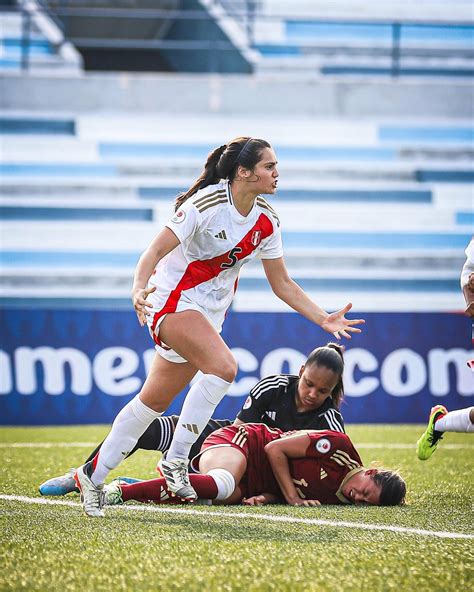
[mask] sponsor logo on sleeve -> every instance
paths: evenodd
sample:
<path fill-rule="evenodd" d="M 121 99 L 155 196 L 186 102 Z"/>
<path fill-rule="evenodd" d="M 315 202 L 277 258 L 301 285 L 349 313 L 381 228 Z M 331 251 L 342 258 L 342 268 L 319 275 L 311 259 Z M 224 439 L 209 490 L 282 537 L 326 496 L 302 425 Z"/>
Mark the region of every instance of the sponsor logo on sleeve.
<path fill-rule="evenodd" d="M 176 223 L 180 223 L 184 221 L 186 217 L 186 212 L 183 210 L 178 210 L 171 219 L 172 222 Z"/>
<path fill-rule="evenodd" d="M 244 410 L 250 408 L 252 404 L 252 400 L 251 396 L 248 396 L 243 406 L 243 408 Z"/>
<path fill-rule="evenodd" d="M 318 452 L 322 454 L 325 454 L 329 452 L 331 448 L 331 445 L 328 439 L 324 438 L 321 438 L 316 442 L 315 447 Z"/>

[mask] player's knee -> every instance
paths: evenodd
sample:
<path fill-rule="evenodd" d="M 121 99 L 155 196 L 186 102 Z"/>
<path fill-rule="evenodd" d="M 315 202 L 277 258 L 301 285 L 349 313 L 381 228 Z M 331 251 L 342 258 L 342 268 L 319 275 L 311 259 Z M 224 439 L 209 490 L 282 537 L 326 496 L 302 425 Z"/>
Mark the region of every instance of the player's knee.
<path fill-rule="evenodd" d="M 230 383 L 234 381 L 237 374 L 238 367 L 236 361 L 232 355 L 230 357 L 222 361 L 222 363 L 217 364 L 214 372 L 212 373 L 220 378 Z"/>
<path fill-rule="evenodd" d="M 220 468 L 210 470 L 207 474 L 213 478 L 215 482 L 218 491 L 217 495 L 215 499 L 221 501 L 225 500 L 231 496 L 235 489 L 235 480 L 232 474 L 228 470 Z"/>
<path fill-rule="evenodd" d="M 232 383 L 235 379 L 237 372 L 238 367 L 236 362 L 232 355 L 227 358 L 217 358 L 204 368 L 200 368 L 204 374 L 214 375 L 227 382 Z"/>

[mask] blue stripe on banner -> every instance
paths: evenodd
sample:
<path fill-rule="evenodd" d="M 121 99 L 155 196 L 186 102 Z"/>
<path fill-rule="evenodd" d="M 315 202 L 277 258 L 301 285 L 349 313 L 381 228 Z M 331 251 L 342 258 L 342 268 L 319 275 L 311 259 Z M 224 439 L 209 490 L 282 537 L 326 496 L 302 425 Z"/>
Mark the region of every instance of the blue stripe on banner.
<path fill-rule="evenodd" d="M 414 172 L 416 180 L 420 182 L 438 182 L 461 183 L 470 183 L 474 182 L 474 171 L 470 170 L 418 170 Z"/>
<path fill-rule="evenodd" d="M 381 126 L 378 133 L 378 137 L 380 141 L 409 141 L 438 142 L 466 142 L 470 143 L 474 142 L 474 128 L 468 127 L 413 127 L 391 126 Z"/>
<path fill-rule="evenodd" d="M 212 150 L 212 146 L 208 145 L 175 144 L 153 143 L 146 144 L 140 143 L 99 143 L 99 152 L 102 157 L 132 156 L 137 157 L 150 156 L 168 158 L 201 158 L 206 155 Z M 287 160 L 296 159 L 316 159 L 323 160 L 327 159 L 360 160 L 394 160 L 397 156 L 397 151 L 391 148 L 343 147 L 302 147 L 274 146 L 279 158 Z"/>
<path fill-rule="evenodd" d="M 337 202 L 344 202 L 417 203 L 432 203 L 432 192 L 428 190 L 314 190 L 278 189 L 276 196 L 280 204 L 282 200 L 295 201 L 315 201 L 319 202 L 328 201 L 332 203 Z M 140 187 L 138 190 L 139 197 L 147 199 L 161 199 L 172 200 L 179 193 L 186 189 L 184 188 L 172 187 Z"/>
<path fill-rule="evenodd" d="M 456 220 L 456 224 L 465 225 L 473 225 L 474 227 L 474 212 L 457 212 L 455 222 Z"/>
<path fill-rule="evenodd" d="M 0 164 L 0 174 L 7 176 L 19 176 L 23 175 L 28 176 L 86 176 L 115 176 L 119 173 L 117 167 L 113 165 L 103 164 L 61 164 Z"/>
<path fill-rule="evenodd" d="M 74 299 L 69 307 L 57 299 L 50 307 L 39 309 L 35 299 L 23 302 L 23 307 L 16 306 L 18 301 L 12 298 L 10 307 L 0 309 L 0 325 L 2 329 L 2 366 L 5 376 L 0 404 L 0 416 L 4 425 L 42 425 L 110 423 L 127 401 L 133 397 L 146 376 L 146 361 L 153 344 L 145 328 L 139 325 L 130 301 L 124 310 L 118 310 L 114 299 L 108 310 L 103 302 L 85 309 Z M 474 405 L 474 399 L 468 378 L 464 379 L 470 344 L 470 329 L 468 321 L 462 314 L 442 313 L 364 313 L 362 309 L 356 315 L 365 318 L 367 330 L 363 330 L 348 353 L 353 356 L 347 377 L 344 416 L 346 423 L 425 423 L 427 410 L 441 401 L 449 410 Z M 315 346 L 325 344 L 331 337 L 302 316 L 292 313 L 238 313 L 230 311 L 223 328 L 223 339 L 233 347 L 240 366 L 233 396 L 224 397 L 216 412 L 216 417 L 235 417 L 248 395 L 248 391 L 261 377 L 270 374 L 297 372 L 306 356 Z M 166 414 L 180 413 L 187 388 L 172 403 Z M 18 355 L 25 346 L 32 355 L 26 358 Z M 66 346 L 71 354 L 66 359 L 62 352 Z"/>
<path fill-rule="evenodd" d="M 112 220 L 149 221 L 153 220 L 153 210 L 150 208 L 75 208 L 53 207 L 36 207 L 0 206 L 0 217 L 6 220 L 82 220 L 80 221 L 90 220 L 98 221 L 103 220 Z"/>
<path fill-rule="evenodd" d="M 5 118 L 0 118 L 0 133 L 5 134 L 54 134 L 75 135 L 75 121 L 68 119 L 62 120 L 42 119 L 20 118 Z"/>

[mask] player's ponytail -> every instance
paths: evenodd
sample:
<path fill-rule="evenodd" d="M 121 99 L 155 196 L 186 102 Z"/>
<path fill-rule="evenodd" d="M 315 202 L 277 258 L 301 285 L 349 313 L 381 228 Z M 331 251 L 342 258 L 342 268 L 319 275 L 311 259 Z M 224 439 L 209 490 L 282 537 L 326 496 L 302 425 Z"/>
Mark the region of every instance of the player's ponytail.
<path fill-rule="evenodd" d="M 178 195 L 175 202 L 175 211 L 190 197 L 196 193 L 200 189 L 212 184 L 218 183 L 221 178 L 216 171 L 219 160 L 221 156 L 224 152 L 227 146 L 223 145 L 209 153 L 209 154 L 203 170 L 200 176 L 188 190 L 188 191 Z"/>
<path fill-rule="evenodd" d="M 270 144 L 264 140 L 248 137 L 238 137 L 227 144 L 223 145 L 211 152 L 208 156 L 204 169 L 199 177 L 187 191 L 178 195 L 175 202 L 175 211 L 188 199 L 199 190 L 204 188 L 209 185 L 217 183 L 222 179 L 234 180 L 239 164 L 247 169 L 252 170 L 259 161 L 264 148 L 271 148 Z"/>
<path fill-rule="evenodd" d="M 305 364 L 305 367 L 315 363 L 318 366 L 327 368 L 338 375 L 338 382 L 331 393 L 331 397 L 335 408 L 339 410 L 339 408 L 344 396 L 343 374 L 344 368 L 344 361 L 343 354 L 345 350 L 344 346 L 337 343 L 330 342 L 325 346 L 317 348 L 311 352 Z"/>

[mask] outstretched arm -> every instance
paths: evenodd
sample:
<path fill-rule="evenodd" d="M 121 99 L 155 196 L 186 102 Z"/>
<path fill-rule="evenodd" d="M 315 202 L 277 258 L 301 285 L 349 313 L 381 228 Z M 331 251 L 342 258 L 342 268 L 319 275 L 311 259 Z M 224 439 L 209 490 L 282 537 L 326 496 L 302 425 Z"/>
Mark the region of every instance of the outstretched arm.
<path fill-rule="evenodd" d="M 306 506 L 316 506 L 321 504 L 318 500 L 307 500 L 300 498 L 292 479 L 290 471 L 289 458 L 301 458 L 305 457 L 307 448 L 310 444 L 310 437 L 305 433 L 298 433 L 293 436 L 290 436 L 275 440 L 267 444 L 264 449 L 273 471 L 275 477 L 278 483 L 286 501 L 289 505 Z"/>
<path fill-rule="evenodd" d="M 339 339 L 341 335 L 350 339 L 351 337 L 350 333 L 359 333 L 362 331 L 354 326 L 366 322 L 362 319 L 352 320 L 346 319 L 344 315 L 352 308 L 352 304 L 347 304 L 342 310 L 329 314 L 309 298 L 299 285 L 291 279 L 286 268 L 283 258 L 277 259 L 268 259 L 262 260 L 265 273 L 274 293 L 292 308 Z"/>

